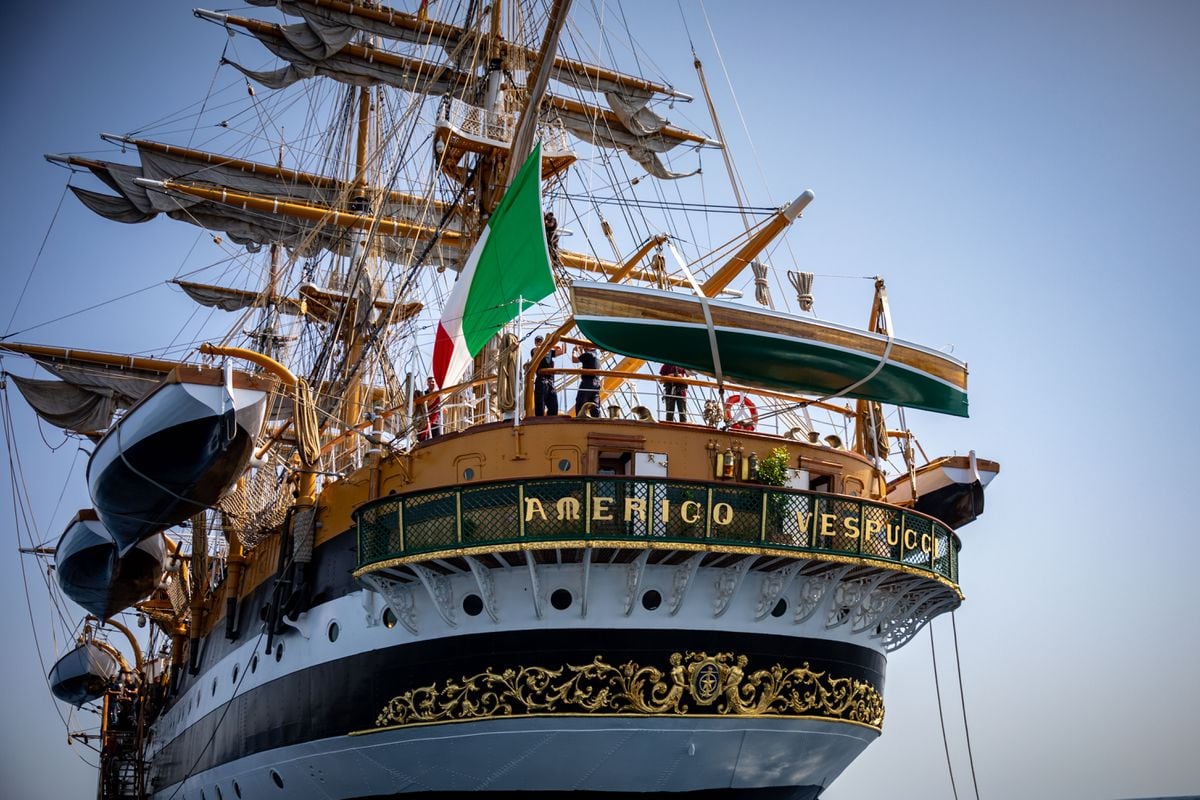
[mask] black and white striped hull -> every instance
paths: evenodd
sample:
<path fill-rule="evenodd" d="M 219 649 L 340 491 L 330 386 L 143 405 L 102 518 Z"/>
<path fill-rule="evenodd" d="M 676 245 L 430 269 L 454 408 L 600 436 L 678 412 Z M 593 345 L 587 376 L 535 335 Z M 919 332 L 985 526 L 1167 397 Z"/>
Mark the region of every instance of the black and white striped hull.
<path fill-rule="evenodd" d="M 152 796 L 236 796 L 306 798 L 371 798 L 455 792 L 598 792 L 616 796 L 649 792 L 694 792 L 701 796 L 814 798 L 880 733 L 885 656 L 946 605 L 930 604 L 924 579 L 906 575 L 891 584 L 894 603 L 867 602 L 874 588 L 896 577 L 835 565 L 819 574 L 805 572 L 813 563 L 797 561 L 766 572 L 692 553 L 668 563 L 602 563 L 603 552 L 579 549 L 568 563 L 522 563 L 525 553 L 458 571 L 420 565 L 403 575 L 367 577 L 369 588 L 318 581 L 317 596 L 333 596 L 301 615 L 268 653 L 259 635 L 233 644 L 210 640 L 199 676 L 187 681 L 172 707 L 154 725 L 148 753 Z M 789 679 L 813 702 L 756 707 L 772 679 L 785 697 Z M 354 544 L 347 533 L 323 547 L 329 568 Z M 864 709 L 878 703 L 878 717 L 847 712 L 846 692 L 854 692 Z M 643 707 L 596 701 L 605 692 L 643 702 Z M 735 694 L 748 713 L 728 713 Z M 706 668 L 715 682 L 706 693 L 703 679 Z"/>

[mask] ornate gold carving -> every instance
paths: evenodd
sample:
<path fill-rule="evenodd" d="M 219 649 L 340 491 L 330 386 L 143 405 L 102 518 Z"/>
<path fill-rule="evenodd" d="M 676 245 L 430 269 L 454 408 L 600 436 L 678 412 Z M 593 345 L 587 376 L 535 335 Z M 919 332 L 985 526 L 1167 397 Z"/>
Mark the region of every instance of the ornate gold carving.
<path fill-rule="evenodd" d="M 391 699 L 374 722 L 377 728 L 515 716 L 592 713 L 596 714 L 812 717 L 848 721 L 881 730 L 884 712 L 882 697 L 870 682 L 849 678 L 838 678 L 809 668 L 808 662 L 791 670 L 779 665 L 747 673 L 748 657 L 729 653 L 672 653 L 668 671 L 628 662 L 616 668 L 598 656 L 585 665 L 565 665 L 559 668 L 525 667 L 486 671 L 469 678 L 416 688 Z"/>

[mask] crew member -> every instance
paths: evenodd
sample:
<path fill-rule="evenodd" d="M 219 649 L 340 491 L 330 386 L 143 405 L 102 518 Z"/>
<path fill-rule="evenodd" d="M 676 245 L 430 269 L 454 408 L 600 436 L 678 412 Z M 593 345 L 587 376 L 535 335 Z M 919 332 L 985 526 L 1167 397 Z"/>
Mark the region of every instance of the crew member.
<path fill-rule="evenodd" d="M 440 413 L 441 397 L 437 393 L 437 386 L 434 377 L 427 377 L 426 392 L 416 394 L 417 406 L 419 412 L 417 439 L 423 441 L 441 435 L 442 431 Z"/>
<path fill-rule="evenodd" d="M 666 412 L 666 421 L 674 422 L 674 415 L 677 409 L 679 416 L 680 423 L 687 423 L 686 408 L 686 399 L 687 383 L 673 381 L 663 381 L 663 393 Z M 660 370 L 660 375 L 668 377 L 682 377 L 687 375 L 688 371 L 681 366 L 670 364 L 663 364 Z"/>
<path fill-rule="evenodd" d="M 555 368 L 554 358 L 561 354 L 560 347 L 556 344 L 546 352 L 539 362 L 537 368 L 539 370 L 535 377 L 534 388 L 534 410 L 535 416 L 558 416 L 559 408 L 557 393 L 554 387 L 554 374 L 544 374 L 540 370 L 551 370 Z M 530 356 L 535 355 L 544 340 L 544 336 L 535 337 L 535 343 Z"/>
<path fill-rule="evenodd" d="M 578 419 L 581 415 L 581 410 L 586 403 L 592 403 L 598 411 L 600 381 L 598 375 L 586 374 L 581 376 L 575 402 L 575 414 Z M 599 370 L 599 359 L 594 346 L 589 343 L 581 346 L 577 345 L 573 348 L 572 362 L 580 364 L 580 369 L 591 370 Z"/>

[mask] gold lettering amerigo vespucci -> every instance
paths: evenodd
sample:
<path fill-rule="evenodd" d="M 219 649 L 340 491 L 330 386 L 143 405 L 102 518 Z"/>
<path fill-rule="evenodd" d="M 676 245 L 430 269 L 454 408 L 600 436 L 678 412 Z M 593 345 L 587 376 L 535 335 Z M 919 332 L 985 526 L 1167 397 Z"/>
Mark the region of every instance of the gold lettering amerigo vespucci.
<path fill-rule="evenodd" d="M 839 516 L 835 514 L 795 511 L 795 521 L 802 532 L 815 525 L 814 535 L 820 538 L 840 536 L 852 539 L 869 539 L 883 534 L 889 546 L 903 545 L 905 551 L 919 549 L 935 560 L 939 557 L 939 542 L 935 536 L 874 519 L 860 520 L 858 516 Z M 656 508 L 650 508 L 646 498 L 629 497 L 623 498 L 623 509 L 618 508 L 616 497 L 592 496 L 590 500 L 589 519 L 594 522 L 614 521 L 616 514 L 623 512 L 623 521 L 645 523 L 650 515 L 665 523 L 676 517 L 686 524 L 694 524 L 701 521 L 705 505 L 693 499 L 674 503 L 667 499 L 659 500 Z M 583 510 L 578 499 L 569 496 L 552 503 L 529 497 L 524 499 L 524 521 L 579 521 Z M 724 502 L 711 503 L 710 517 L 714 526 L 723 527 L 733 524 L 736 511 L 731 504 Z"/>

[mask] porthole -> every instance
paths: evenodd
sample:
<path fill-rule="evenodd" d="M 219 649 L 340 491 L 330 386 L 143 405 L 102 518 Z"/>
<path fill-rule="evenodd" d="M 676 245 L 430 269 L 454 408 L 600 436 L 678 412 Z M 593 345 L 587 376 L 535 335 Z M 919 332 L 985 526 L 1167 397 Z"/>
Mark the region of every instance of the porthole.
<path fill-rule="evenodd" d="M 561 611 L 570 608 L 573 601 L 573 597 L 570 591 L 561 587 L 552 593 L 550 598 L 551 604 L 554 608 Z"/>
<path fill-rule="evenodd" d="M 241 792 L 240 787 L 236 780 L 232 782 L 233 789 L 236 796 L 239 800 L 242 796 Z"/>
<path fill-rule="evenodd" d="M 475 473 L 474 468 L 468 467 L 463 470 L 463 479 L 468 481 L 473 479 L 475 477 Z"/>
<path fill-rule="evenodd" d="M 239 672 L 239 665 L 235 664 L 233 668 L 232 673 L 231 682 L 236 686 L 238 680 Z"/>
<path fill-rule="evenodd" d="M 340 631 L 340 625 L 335 621 L 331 621 L 327 629 L 327 639 L 332 643 L 337 641 Z"/>
<path fill-rule="evenodd" d="M 221 791 L 219 786 L 213 786 L 216 800 L 223 800 L 223 795 Z"/>
<path fill-rule="evenodd" d="M 210 695 L 214 696 L 217 688 L 218 683 L 216 677 L 212 680 Z"/>
<path fill-rule="evenodd" d="M 483 603 L 481 598 L 475 594 L 468 594 L 463 598 L 462 605 L 463 611 L 468 615 L 473 617 L 479 615 L 483 609 Z"/>
<path fill-rule="evenodd" d="M 567 459 L 561 459 L 558 463 L 558 467 L 561 472 L 569 472 L 571 467 L 571 462 Z"/>
<path fill-rule="evenodd" d="M 398 621 L 396 616 L 392 610 L 389 607 L 384 610 L 382 617 L 383 624 L 389 629 L 394 628 Z"/>
<path fill-rule="evenodd" d="M 258 662 L 258 655 L 254 654 L 251 659 L 250 664 L 251 673 L 255 673 L 257 668 Z"/>
<path fill-rule="evenodd" d="M 270 770 L 270 775 L 273 781 L 279 789 L 284 789 L 284 782 L 281 776 L 275 769 Z"/>
<path fill-rule="evenodd" d="M 206 800 L 206 796 L 203 790 L 201 790 L 200 793 L 200 800 Z"/>
<path fill-rule="evenodd" d="M 275 661 L 280 662 L 282 658 L 284 649 L 284 642 L 280 642 L 276 645 L 275 654 Z"/>
<path fill-rule="evenodd" d="M 653 611 L 659 608 L 662 602 L 662 597 L 660 592 L 651 588 L 643 594 L 641 600 L 643 608 L 649 611 Z"/>
<path fill-rule="evenodd" d="M 788 605 L 787 600 L 783 598 L 780 598 L 771 611 L 771 615 L 777 618 L 781 617 L 786 613 Z"/>

